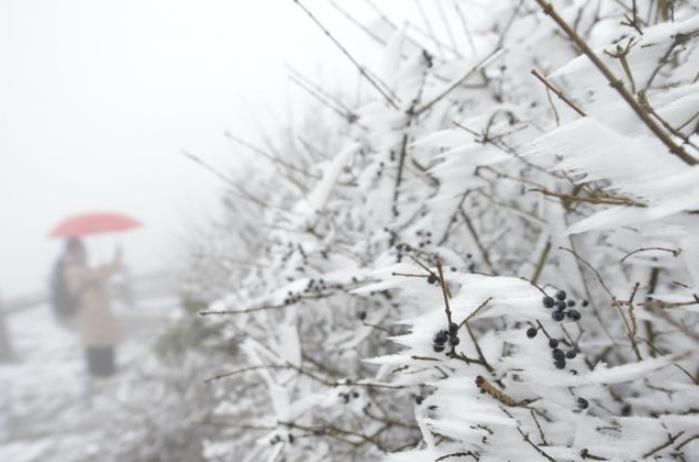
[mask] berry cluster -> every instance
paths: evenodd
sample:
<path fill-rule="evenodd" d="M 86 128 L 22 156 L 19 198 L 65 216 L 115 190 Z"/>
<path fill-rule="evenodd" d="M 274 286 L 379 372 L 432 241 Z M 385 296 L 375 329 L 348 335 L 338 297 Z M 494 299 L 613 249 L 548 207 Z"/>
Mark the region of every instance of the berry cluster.
<path fill-rule="evenodd" d="M 301 244 L 295 244 L 291 242 L 287 242 L 287 252 L 282 256 L 281 260 L 282 264 L 288 263 L 297 252 L 300 256 L 301 260 L 300 264 L 294 268 L 298 272 L 304 273 L 308 264 L 308 256 L 305 251 Z M 293 278 L 287 277 L 287 280 L 293 280 Z"/>
<path fill-rule="evenodd" d="M 385 164 L 382 160 L 379 164 L 379 167 L 376 172 L 376 179 L 380 179 L 382 176 L 383 172 L 385 168 Z"/>
<path fill-rule="evenodd" d="M 324 291 L 327 287 L 323 278 L 317 280 L 315 279 L 310 279 L 305 289 L 306 292 L 310 292 L 312 291 L 319 292 Z"/>
<path fill-rule="evenodd" d="M 417 244 L 419 248 L 423 248 L 426 246 L 430 246 L 432 243 L 432 239 L 431 241 L 432 234 L 430 231 L 426 231 L 418 230 L 417 232 L 416 230 L 416 235 L 420 237 L 421 241 Z"/>
<path fill-rule="evenodd" d="M 269 441 L 271 445 L 280 444 L 283 440 L 281 436 L 277 434 L 272 438 Z M 293 435 L 289 433 L 287 436 L 287 439 L 290 444 L 294 443 L 295 439 Z"/>
<path fill-rule="evenodd" d="M 398 234 L 394 231 L 388 228 L 389 227 L 384 227 L 382 232 L 389 234 L 390 238 L 389 239 L 389 247 L 391 247 L 395 246 L 398 239 Z"/>
<path fill-rule="evenodd" d="M 564 290 L 560 290 L 555 293 L 555 298 L 550 296 L 545 296 L 542 301 L 544 307 L 548 309 L 554 309 L 551 315 L 554 321 L 562 321 L 567 317 L 572 321 L 579 321 L 581 318 L 581 313 L 574 308 L 576 305 L 576 301 L 571 299 L 567 299 L 567 295 Z M 587 304 L 585 301 L 583 305 Z"/>
<path fill-rule="evenodd" d="M 445 351 L 447 341 L 451 346 L 455 346 L 459 344 L 460 340 L 457 334 L 459 326 L 455 323 L 452 322 L 449 327 L 449 330 L 441 330 L 436 333 L 433 338 L 433 350 L 438 353 Z"/>
<path fill-rule="evenodd" d="M 473 260 L 472 262 L 473 257 L 472 254 L 468 253 L 466 256 L 467 258 L 470 262 L 468 266 L 468 270 L 471 274 L 472 273 L 476 270 L 476 264 Z"/>
<path fill-rule="evenodd" d="M 552 350 L 552 354 L 554 362 L 554 366 L 558 369 L 564 369 L 566 366 L 566 359 L 574 359 L 577 355 L 577 350 L 573 347 L 565 352 L 559 348 L 562 342 L 555 338 L 549 338 L 548 345 Z M 537 328 L 532 326 L 527 329 L 526 332 L 527 337 L 531 339 L 537 336 L 538 332 Z"/>
<path fill-rule="evenodd" d="M 413 251 L 413 248 L 408 244 L 403 243 L 399 243 L 395 245 L 395 246 L 397 253 L 396 258 L 396 262 L 399 263 L 401 262 L 405 254 Z M 396 241 L 392 238 L 392 242 Z"/>
<path fill-rule="evenodd" d="M 345 404 L 349 403 L 350 399 L 355 399 L 359 397 L 359 393 L 355 391 L 350 391 L 352 392 L 341 392 L 340 391 L 339 396 Z"/>
<path fill-rule="evenodd" d="M 283 304 L 286 305 L 293 304 L 299 302 L 302 298 L 300 294 L 295 294 L 291 291 L 289 291 L 286 298 L 284 299 Z"/>
<path fill-rule="evenodd" d="M 340 283 L 326 283 L 324 279 L 320 278 L 321 279 L 309 279 L 308 283 L 301 292 L 295 293 L 291 291 L 287 291 L 287 297 L 283 300 L 283 304 L 286 305 L 297 303 L 303 298 L 303 294 L 320 294 L 328 290 L 344 290 L 345 286 Z M 356 283 L 358 278 L 354 277 L 352 282 Z"/>
<path fill-rule="evenodd" d="M 589 406 L 589 402 L 585 398 L 579 397 L 577 399 L 577 404 L 579 409 L 583 410 L 588 408 Z"/>
<path fill-rule="evenodd" d="M 561 370 L 566 368 L 566 359 L 571 360 L 577 356 L 577 350 L 575 347 L 571 348 L 564 352 L 559 346 L 560 346 L 566 341 L 557 339 L 549 336 L 548 345 L 551 350 L 553 359 L 553 363 L 556 368 Z M 532 326 L 526 329 L 526 336 L 531 339 L 537 336 L 538 332 L 538 328 Z M 577 405 L 580 410 L 584 410 L 589 406 L 589 402 L 584 398 L 577 398 Z M 571 369 L 570 372 L 574 374 L 578 374 L 576 370 Z M 546 298 L 551 298 L 547 296 L 544 300 L 545 305 L 547 303 Z"/>

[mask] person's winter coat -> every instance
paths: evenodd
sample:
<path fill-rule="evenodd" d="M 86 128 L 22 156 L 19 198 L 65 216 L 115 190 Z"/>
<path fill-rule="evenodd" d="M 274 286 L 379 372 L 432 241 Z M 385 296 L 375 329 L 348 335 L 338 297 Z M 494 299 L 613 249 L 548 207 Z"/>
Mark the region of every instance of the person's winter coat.
<path fill-rule="evenodd" d="M 68 287 L 74 295 L 77 302 L 77 312 L 75 318 L 75 325 L 84 344 L 89 347 L 106 347 L 116 345 L 121 338 L 121 327 L 119 321 L 112 313 L 106 288 L 107 280 L 115 269 L 112 265 L 95 268 L 91 268 L 80 262 L 72 262 L 66 265 L 64 276 Z"/>

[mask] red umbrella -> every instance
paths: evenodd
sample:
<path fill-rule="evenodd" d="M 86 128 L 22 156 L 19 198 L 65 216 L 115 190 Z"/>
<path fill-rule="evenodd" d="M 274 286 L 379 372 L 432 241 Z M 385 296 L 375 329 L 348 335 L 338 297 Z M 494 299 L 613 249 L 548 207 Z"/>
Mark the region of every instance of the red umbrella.
<path fill-rule="evenodd" d="M 49 236 L 54 237 L 80 237 L 93 234 L 124 231 L 142 226 L 140 222 L 124 214 L 107 212 L 97 212 L 78 215 L 65 219 L 54 228 Z"/>

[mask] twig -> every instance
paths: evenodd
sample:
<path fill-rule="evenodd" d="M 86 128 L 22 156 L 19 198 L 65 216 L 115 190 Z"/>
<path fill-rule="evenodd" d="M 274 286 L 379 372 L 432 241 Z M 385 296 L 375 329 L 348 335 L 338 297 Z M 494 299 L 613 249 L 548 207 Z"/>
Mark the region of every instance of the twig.
<path fill-rule="evenodd" d="M 394 100 L 392 96 L 387 93 L 384 89 L 367 71 L 329 31 L 300 0 L 291 0 L 296 3 L 309 17 L 352 63 L 357 68 L 360 73 L 383 97 L 389 104 L 396 109 L 400 108 Z"/>
<path fill-rule="evenodd" d="M 675 440 L 686 432 L 682 431 L 673 436 L 674 435 L 668 434 L 668 440 L 662 444 L 654 448 L 646 453 L 642 455 L 642 458 L 647 458 L 654 454 L 671 445 L 675 442 Z"/>
<path fill-rule="evenodd" d="M 529 438 L 529 435 L 524 432 L 518 423 L 516 427 L 518 432 L 526 442 L 536 450 L 540 454 L 544 457 L 551 462 L 557 462 L 555 459 L 543 450 Z M 514 420 L 513 415 L 505 409 L 501 407 L 501 409 L 506 415 Z"/>
<path fill-rule="evenodd" d="M 445 311 L 447 318 L 448 322 L 447 326 L 448 330 L 452 323 L 452 314 L 449 302 L 449 295 L 445 280 L 441 261 L 437 259 L 436 265 L 438 272 L 439 276 L 439 280 L 441 287 L 445 305 Z"/>
<path fill-rule="evenodd" d="M 695 34 L 699 33 L 699 31 L 694 31 L 687 34 L 677 34 L 674 38 L 668 49 L 664 55 L 660 59 L 658 64 L 647 80 L 644 90 L 648 90 L 651 86 L 653 81 L 664 65 L 668 62 L 670 57 L 672 53 L 676 47 L 685 43 Z"/>
<path fill-rule="evenodd" d="M 528 191 L 534 192 L 538 192 L 548 196 L 556 197 L 564 200 L 582 202 L 594 204 L 615 205 L 619 205 L 641 207 L 646 207 L 646 205 L 642 203 L 634 201 L 630 199 L 622 197 L 591 196 L 587 197 L 583 197 L 571 194 L 555 192 L 540 188 L 532 188 Z"/>
<path fill-rule="evenodd" d="M 262 149 L 243 139 L 233 135 L 229 130 L 224 131 L 224 135 L 232 141 L 243 146 L 275 163 L 277 163 L 288 169 L 304 175 L 315 180 L 320 180 L 319 176 L 311 174 L 308 170 L 293 165 L 285 161 L 266 152 Z"/>
<path fill-rule="evenodd" d="M 531 74 L 535 76 L 539 80 L 561 100 L 567 104 L 567 105 L 581 116 L 586 117 L 586 113 L 581 109 L 573 102 L 559 89 L 550 84 L 547 79 L 534 69 L 532 69 Z"/>
<path fill-rule="evenodd" d="M 427 31 L 432 37 L 437 47 L 438 52 L 444 57 L 444 53 L 441 42 L 439 42 L 429 19 L 423 8 L 420 0 L 413 0 L 422 18 L 424 24 Z"/>
<path fill-rule="evenodd" d="M 437 458 L 436 458 L 434 462 L 440 462 L 449 458 L 460 457 L 471 457 L 477 461 L 479 460 L 479 458 L 476 454 L 471 451 L 467 451 L 465 452 L 457 452 L 444 455 Z"/>
<path fill-rule="evenodd" d="M 478 235 L 470 219 L 463 209 L 463 207 L 460 207 L 460 213 L 466 225 L 468 230 L 475 242 L 485 262 L 488 266 L 492 274 L 497 276 L 498 274 L 493 265 L 489 257 L 489 254 L 487 250 L 483 245 L 480 240 Z"/>
<path fill-rule="evenodd" d="M 438 1 L 439 2 L 435 2 L 435 6 L 446 31 L 449 39 L 451 43 L 451 48 L 458 52 L 458 46 L 452 29 L 445 12 L 442 6 L 442 2 Z"/>
<path fill-rule="evenodd" d="M 652 106 L 647 96 L 646 90 L 642 90 L 638 92 L 639 100 L 642 106 L 654 117 L 658 120 L 664 128 L 674 135 L 683 140 L 683 143 L 690 146 L 696 150 L 699 150 L 699 147 L 686 135 L 680 131 L 687 124 L 685 123 L 676 129 L 671 125 L 656 112 Z"/>
<path fill-rule="evenodd" d="M 460 326 L 465 325 L 472 318 L 482 309 L 492 300 L 492 297 L 488 297 L 485 301 L 480 304 L 482 305 L 480 305 L 460 323 Z"/>
<path fill-rule="evenodd" d="M 185 150 L 181 150 L 182 154 L 222 180 L 232 187 L 236 191 L 231 191 L 231 193 L 238 197 L 254 203 L 263 208 L 271 208 L 271 206 L 246 192 L 244 188 L 243 188 L 234 181 L 226 176 L 209 164 L 207 163 L 197 156 Z"/>
<path fill-rule="evenodd" d="M 634 312 L 633 301 L 635 297 L 637 291 L 640 285 L 641 284 L 637 282 L 634 286 L 632 293 L 629 299 L 629 308 L 628 312 L 631 325 L 631 330 L 629 333 L 629 337 L 633 345 L 637 344 L 636 343 L 636 338 L 638 327 L 636 318 Z M 640 356 L 640 350 L 639 353 Z"/>
<path fill-rule="evenodd" d="M 539 431 L 540 436 L 542 441 L 542 445 L 548 446 L 549 444 L 546 439 L 544 433 L 533 409 L 530 409 L 530 413 Z"/>
<path fill-rule="evenodd" d="M 473 40 L 473 36 L 469 28 L 464 15 L 459 4 L 459 0 L 453 0 L 454 8 L 458 15 L 459 19 L 461 23 L 470 46 L 472 54 L 475 55 L 477 51 Z"/>
<path fill-rule="evenodd" d="M 568 36 L 593 63 L 604 76 L 612 87 L 616 90 L 643 122 L 669 150 L 673 154 L 689 165 L 695 165 L 699 162 L 690 155 L 667 134 L 653 119 L 634 97 L 624 86 L 622 81 L 616 77 L 597 55 L 567 22 L 557 13 L 552 4 L 544 0 L 535 0 L 542 7 L 545 14 L 551 17 Z"/>
<path fill-rule="evenodd" d="M 690 437 L 675 447 L 676 450 L 679 450 L 686 445 L 692 441 L 695 440 L 699 439 L 699 434 L 693 435 L 695 436 Z"/>
<path fill-rule="evenodd" d="M 203 310 L 198 312 L 198 315 L 202 316 L 219 315 L 232 315 L 248 313 L 269 310 L 284 308 L 289 305 L 266 305 L 264 306 L 258 307 L 239 310 Z"/>
<path fill-rule="evenodd" d="M 640 248 L 630 252 L 625 255 L 620 261 L 622 264 L 626 259 L 635 254 L 642 252 L 656 250 L 669 252 L 675 257 L 679 256 L 681 252 L 681 249 L 671 249 L 660 247 L 648 247 L 644 248 Z"/>
<path fill-rule="evenodd" d="M 400 186 L 402 181 L 405 162 L 405 158 L 407 153 L 408 139 L 409 137 L 408 132 L 410 128 L 412 120 L 412 117 L 409 117 L 408 125 L 405 129 L 401 142 L 400 152 L 395 184 L 393 199 L 394 203 L 394 207 L 398 207 L 396 203 L 398 199 L 400 192 Z"/>
<path fill-rule="evenodd" d="M 352 381 L 347 379 L 335 380 L 328 380 L 318 376 L 298 366 L 287 362 L 284 364 L 275 364 L 251 366 L 235 370 L 230 372 L 217 375 L 206 379 L 203 383 L 208 383 L 236 375 L 253 371 L 266 369 L 270 370 L 291 369 L 314 380 L 329 387 L 354 386 L 359 386 L 373 388 L 396 389 L 405 389 L 404 385 L 395 385 L 380 383 L 376 383 L 360 381 Z"/>
<path fill-rule="evenodd" d="M 602 461 L 608 461 L 609 459 L 591 454 L 587 448 L 585 448 L 581 450 L 580 455 L 583 459 L 589 460 Z"/>
<path fill-rule="evenodd" d="M 341 14 L 349 21 L 358 28 L 364 32 L 370 37 L 382 46 L 386 46 L 386 41 L 382 38 L 377 35 L 372 31 L 364 24 L 359 21 L 353 16 L 340 6 L 336 1 L 332 0 L 326 0 Z"/>
<path fill-rule="evenodd" d="M 459 86 L 472 75 L 487 65 L 502 54 L 502 49 L 496 48 L 478 63 L 471 68 L 462 76 L 456 80 L 444 90 L 431 100 L 414 111 L 415 116 L 425 112 Z"/>
<path fill-rule="evenodd" d="M 632 349 L 638 361 L 642 360 L 639 348 L 635 338 L 632 334 L 633 329 L 623 312 L 621 305 L 610 289 L 604 281 L 599 271 L 588 262 L 578 255 L 574 250 L 563 247 L 559 247 L 559 249 L 570 253 L 579 261 L 591 270 L 595 275 L 599 283 L 611 298 L 612 305 L 616 308 L 618 313 L 625 325 L 631 344 Z"/>
<path fill-rule="evenodd" d="M 550 238 L 546 243 L 544 248 L 541 253 L 539 258 L 533 276 L 532 274 L 531 282 L 536 285 L 542 272 L 543 268 L 545 264 L 552 245 Z"/>
<path fill-rule="evenodd" d="M 300 88 L 314 98 L 323 105 L 327 107 L 341 118 L 350 123 L 354 123 L 357 119 L 357 116 L 350 112 L 342 109 L 338 106 L 338 104 L 318 90 L 311 88 L 309 83 L 304 82 L 300 78 L 290 74 L 289 79 Z"/>
<path fill-rule="evenodd" d="M 500 402 L 506 406 L 511 407 L 526 407 L 527 401 L 517 401 L 512 398 L 497 388 L 482 376 L 478 375 L 475 380 L 476 385 L 479 389 L 481 393 L 487 394 Z"/>
<path fill-rule="evenodd" d="M 628 79 L 631 89 L 631 93 L 636 94 L 635 83 L 630 67 L 628 63 L 627 56 L 634 44 L 633 37 L 630 37 L 625 47 L 617 44 L 615 52 L 609 52 L 605 50 L 605 53 L 609 56 L 615 58 L 619 60 L 622 66 L 622 68 Z"/>

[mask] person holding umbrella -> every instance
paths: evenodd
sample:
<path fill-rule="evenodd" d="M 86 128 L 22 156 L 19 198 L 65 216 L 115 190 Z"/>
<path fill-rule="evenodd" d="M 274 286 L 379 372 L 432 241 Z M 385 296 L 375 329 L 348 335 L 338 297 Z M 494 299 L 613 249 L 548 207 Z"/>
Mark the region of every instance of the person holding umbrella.
<path fill-rule="evenodd" d="M 137 221 L 119 214 L 102 213 L 81 215 L 64 221 L 55 228 L 51 236 L 66 238 L 64 252 L 59 261 L 61 270 L 58 276 L 65 285 L 65 289 L 74 305 L 71 316 L 71 323 L 77 330 L 84 346 L 87 371 L 91 377 L 109 377 L 116 372 L 115 349 L 121 337 L 121 325 L 111 309 L 107 288 L 109 278 L 122 268 L 121 252 L 118 248 L 111 263 L 96 267 L 89 266 L 87 251 L 81 239 L 85 235 L 128 230 L 141 225 Z"/>
<path fill-rule="evenodd" d="M 113 375 L 116 369 L 115 362 L 115 349 L 121 337 L 121 326 L 111 309 L 107 289 L 108 279 L 121 268 L 121 251 L 117 250 L 111 263 L 97 267 L 90 267 L 83 242 L 77 238 L 71 238 L 66 241 L 64 257 L 63 276 L 67 290 L 71 293 L 75 304 L 74 324 L 85 347 L 85 355 L 88 373 L 92 376 L 105 377 Z"/>

